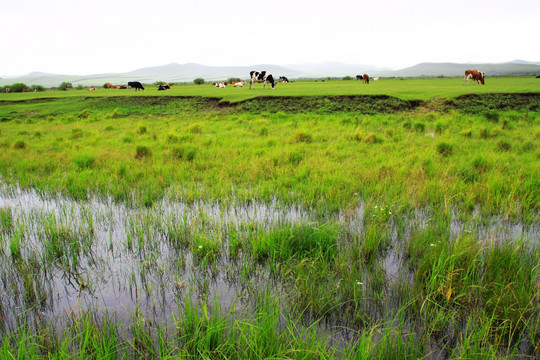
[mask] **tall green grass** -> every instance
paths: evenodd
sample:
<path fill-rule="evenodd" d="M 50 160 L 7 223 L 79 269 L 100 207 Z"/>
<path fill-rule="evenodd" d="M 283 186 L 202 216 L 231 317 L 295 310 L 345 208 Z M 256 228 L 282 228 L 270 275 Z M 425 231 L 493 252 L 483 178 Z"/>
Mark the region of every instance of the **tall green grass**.
<path fill-rule="evenodd" d="M 159 117 L 150 114 L 152 105 L 139 106 L 135 103 L 125 102 L 120 104 L 129 115 L 120 119 L 107 118 L 108 107 L 120 105 L 110 99 L 96 105 L 92 119 L 68 117 L 83 105 L 60 100 L 40 104 L 36 114 L 30 115 L 16 104 L 1 105 L 12 119 L 1 124 L 0 143 L 4 147 L 0 155 L 0 173 L 5 181 L 54 192 L 64 192 L 76 199 L 87 199 L 89 191 L 124 201 L 151 206 L 166 194 L 183 199 L 215 199 L 230 198 L 269 201 L 276 198 L 285 203 L 301 204 L 319 213 L 357 206 L 359 198 L 373 203 L 382 200 L 389 206 L 408 208 L 428 206 L 448 211 L 452 206 L 471 213 L 477 206 L 482 213 L 518 217 L 528 221 L 537 216 L 538 203 L 537 152 L 538 119 L 535 112 L 524 110 L 504 111 L 496 121 L 483 116 L 458 112 L 407 112 L 396 114 L 361 115 L 352 110 L 336 113 L 291 113 L 285 112 L 253 114 L 242 111 L 237 112 L 212 106 L 207 110 L 194 99 L 171 99 L 164 103 L 166 113 Z M 17 138 L 25 143 L 24 152 L 14 147 Z M 423 132 L 403 124 L 423 123 Z M 196 106 L 185 111 L 184 106 Z"/>

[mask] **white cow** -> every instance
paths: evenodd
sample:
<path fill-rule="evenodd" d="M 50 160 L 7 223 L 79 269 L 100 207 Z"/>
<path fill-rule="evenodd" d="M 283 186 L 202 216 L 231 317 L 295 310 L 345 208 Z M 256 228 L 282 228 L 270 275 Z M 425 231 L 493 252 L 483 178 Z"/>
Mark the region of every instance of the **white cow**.
<path fill-rule="evenodd" d="M 272 89 L 275 89 L 275 82 L 273 77 L 272 74 L 266 71 L 256 72 L 258 71 L 251 71 L 250 74 L 250 89 L 254 88 L 254 83 L 257 82 L 262 82 L 263 84 L 263 89 L 265 88 L 267 83 L 271 83 Z"/>

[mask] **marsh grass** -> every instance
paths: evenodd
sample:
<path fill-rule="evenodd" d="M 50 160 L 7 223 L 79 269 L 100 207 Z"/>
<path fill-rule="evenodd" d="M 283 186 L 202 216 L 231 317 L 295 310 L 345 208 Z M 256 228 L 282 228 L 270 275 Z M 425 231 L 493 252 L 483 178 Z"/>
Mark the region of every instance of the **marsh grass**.
<path fill-rule="evenodd" d="M 90 251 L 93 240 L 93 230 L 90 223 L 86 229 L 82 228 L 75 230 L 63 223 L 58 221 L 52 213 L 44 220 L 43 227 L 43 251 L 44 263 L 49 264 L 54 264 L 71 269 L 76 269 L 81 261 L 81 255 Z"/>
<path fill-rule="evenodd" d="M 149 157 L 151 157 L 152 153 L 149 147 L 145 145 L 137 145 L 135 151 L 135 158 L 138 159 L 143 159 Z"/>
<path fill-rule="evenodd" d="M 213 207 L 191 211 L 188 207 L 175 216 L 163 211 L 171 206 L 132 209 L 124 208 L 127 243 L 107 242 L 106 249 L 96 248 L 93 229 L 100 226 L 93 217 L 110 217 L 110 211 L 81 210 L 78 221 L 69 225 L 65 217 L 80 213 L 74 206 L 60 206 L 57 215 L 37 215 L 40 238 L 45 252 L 43 257 L 33 252 L 32 235 L 21 227 L 19 244 L 11 235 L 14 250 L 6 259 L 16 270 L 19 283 L 13 297 L 30 308 L 46 309 L 50 300 L 49 272 L 65 273 L 83 294 L 99 284 L 99 280 L 87 272 L 85 261 L 101 265 L 100 253 L 132 263 L 121 286 L 132 288 L 148 299 L 157 293 L 174 290 L 179 309 L 163 323 L 152 315 L 161 300 L 154 300 L 150 311 L 138 302 L 127 321 L 114 318 L 95 310 L 70 310 L 68 321 L 57 323 L 46 321 L 30 334 L 20 330 L 10 333 L 9 352 L 14 350 L 18 331 L 49 354 L 63 358 L 100 356 L 113 358 L 198 357 L 250 358 L 269 357 L 387 358 L 398 357 L 429 358 L 432 350 L 446 358 L 486 352 L 510 357 L 514 353 L 534 354 L 538 333 L 534 326 L 540 321 L 535 305 L 538 300 L 538 258 L 530 243 L 521 240 L 506 244 L 483 243 L 470 232 L 451 237 L 451 218 L 432 212 L 421 212 L 407 221 L 406 229 L 397 231 L 405 211 L 379 202 L 363 207 L 361 232 L 338 222 L 296 222 L 268 227 L 264 216 L 254 223 L 251 217 L 240 223 L 214 217 L 237 212 Z M 214 282 L 221 277 L 238 285 L 238 296 L 224 302 Z M 392 253 L 407 265 L 396 273 L 386 263 L 386 257 Z"/>
<path fill-rule="evenodd" d="M 501 335 L 512 338 L 516 333 L 518 327 L 524 326 L 540 300 L 540 292 L 538 288 L 538 279 L 540 275 L 536 254 L 529 252 L 522 241 L 508 243 L 490 248 L 486 257 L 481 295 L 485 302 L 486 313 L 492 314 L 493 322 L 504 326 L 504 331 Z"/>
<path fill-rule="evenodd" d="M 365 99 L 367 114 L 359 114 L 357 98 L 261 99 L 232 108 L 209 99 L 147 98 L 136 96 L 121 100 L 104 98 L 83 107 L 74 100 L 1 105 L 0 115 L 10 119 L 0 123 L 0 173 L 6 183 L 0 215 L 0 282 L 1 358 L 143 358 L 224 358 L 249 359 L 274 358 L 320 359 L 469 358 L 519 358 L 539 356 L 538 183 L 536 146 L 539 136 L 536 111 L 511 108 L 486 117 L 480 109 L 498 101 L 477 97 L 456 99 L 449 103 L 433 101 L 414 111 L 377 113 L 379 108 L 410 109 L 400 99 Z M 14 184 L 36 191 L 36 197 L 25 198 L 26 190 L 13 190 Z M 23 152 L 13 148 L 17 139 L 28 144 Z M 501 140 L 510 144 L 509 150 L 499 149 Z"/>
<path fill-rule="evenodd" d="M 192 234 L 191 244 L 191 248 L 192 252 L 196 258 L 200 261 L 205 260 L 211 263 L 214 263 L 221 252 L 222 242 L 218 234 L 208 232 L 204 233 L 198 233 Z"/>
<path fill-rule="evenodd" d="M 13 230 L 14 226 L 14 221 L 11 208 L 7 207 L 0 208 L 0 233 L 5 232 L 5 233 L 9 233 Z"/>
<path fill-rule="evenodd" d="M 256 259 L 270 259 L 273 261 L 287 262 L 293 259 L 300 260 L 307 258 L 315 258 L 319 256 L 329 259 L 333 258 L 337 251 L 337 244 L 338 228 L 333 224 L 304 224 L 281 227 L 252 240 L 251 245 L 253 254 Z"/>
<path fill-rule="evenodd" d="M 43 105 L 29 103 L 24 110 L 15 104 L 3 104 L 1 109 L 17 119 L 32 119 L 31 123 L 11 121 L 2 123 L 0 143 L 8 143 L 7 150 L 1 153 L 0 172 L 7 181 L 54 191 L 66 189 L 77 198 L 86 198 L 88 189 L 122 201 L 133 201 L 132 192 L 141 193 L 136 198 L 147 204 L 154 203 L 159 195 L 171 190 L 180 198 L 191 197 L 212 199 L 231 194 L 267 201 L 275 197 L 286 203 L 300 202 L 305 206 L 319 207 L 318 212 L 335 211 L 346 206 L 355 207 L 355 191 L 367 200 L 386 197 L 388 203 L 404 203 L 409 206 L 439 206 L 447 196 L 461 210 L 469 210 L 477 205 L 487 213 L 507 212 L 511 216 L 529 218 L 534 211 L 534 160 L 534 153 L 536 113 L 529 111 L 525 120 L 520 109 L 500 112 L 509 125 L 506 129 L 482 116 L 452 110 L 444 113 L 403 112 L 399 114 L 374 113 L 360 116 L 352 110 L 329 113 L 280 111 L 257 114 L 235 109 L 212 107 L 207 99 L 169 98 L 162 103 L 163 117 L 149 115 L 150 108 L 138 105 L 140 100 L 150 107 L 155 103 L 145 99 L 112 98 L 93 103 L 91 121 L 75 116 L 86 108 L 75 102 L 55 100 Z M 467 160 L 480 155 L 491 164 L 509 164 L 508 168 L 501 166 L 488 167 L 481 177 L 468 167 Z M 119 121 L 106 116 L 115 108 L 129 115 L 129 119 Z M 28 149 L 23 152 L 15 151 L 13 139 L 24 142 Z M 500 185 L 517 181 L 514 191 Z M 54 111 L 56 122 L 51 124 L 46 118 Z M 37 114 L 26 115 L 35 105 Z M 309 105 L 310 99 L 295 99 Z M 449 174 L 448 168 L 460 170 Z M 42 136 L 32 136 L 38 130 Z M 440 158 L 427 155 L 437 153 Z M 512 172 L 521 174 L 517 179 Z"/>
<path fill-rule="evenodd" d="M 80 154 L 75 156 L 74 155 L 73 161 L 76 166 L 81 170 L 88 169 L 92 168 L 95 162 L 95 157 L 91 155 L 85 154 Z"/>

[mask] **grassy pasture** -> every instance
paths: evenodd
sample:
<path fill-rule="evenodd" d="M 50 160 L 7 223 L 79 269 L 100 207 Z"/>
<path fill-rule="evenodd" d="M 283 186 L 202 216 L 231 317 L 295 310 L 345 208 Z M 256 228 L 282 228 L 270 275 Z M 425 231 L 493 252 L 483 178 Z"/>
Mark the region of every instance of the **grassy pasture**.
<path fill-rule="evenodd" d="M 263 84 L 255 84 L 255 90 L 249 90 L 249 84 L 242 88 L 235 88 L 230 85 L 223 89 L 214 88 L 211 84 L 200 85 L 190 84 L 175 85 L 168 91 L 157 91 L 157 86 L 147 85 L 145 92 L 124 90 L 107 90 L 99 86 L 96 91 L 79 90 L 61 91 L 56 91 L 44 93 L 32 93 L 0 94 L 0 100 L 23 100 L 32 98 L 86 96 L 92 97 L 113 96 L 181 96 L 214 97 L 230 102 L 236 102 L 260 96 L 321 96 L 362 95 L 379 95 L 383 94 L 400 98 L 406 100 L 428 100 L 434 97 L 451 98 L 466 94 L 533 92 L 540 92 L 540 81 L 532 77 L 496 77 L 486 79 L 486 86 L 474 85 L 470 81 L 469 85 L 463 85 L 463 78 L 397 79 L 382 79 L 378 81 L 371 81 L 369 85 L 365 85 L 360 81 L 353 80 L 347 81 L 338 80 L 316 81 L 299 81 L 283 84 L 277 82 L 275 91 L 261 89 Z"/>
<path fill-rule="evenodd" d="M 132 199 L 135 192 L 137 202 L 149 205 L 167 193 L 187 199 L 203 197 L 217 199 L 232 197 L 270 199 L 275 196 L 282 201 L 333 211 L 355 206 L 358 198 L 382 200 L 408 209 L 419 206 L 432 206 L 447 212 L 453 205 L 469 212 L 479 205 L 485 213 L 530 218 L 538 211 L 538 129 L 536 112 L 511 110 L 503 113 L 467 114 L 455 111 L 443 113 L 422 108 L 408 112 L 368 115 L 349 111 L 333 113 L 336 104 L 328 100 L 317 103 L 317 111 L 294 113 L 247 112 L 240 109 L 219 107 L 215 100 L 170 98 L 166 102 L 156 98 L 96 98 L 84 99 L 67 97 L 45 101 L 4 103 L 0 110 L 1 125 L 0 143 L 2 147 L 0 173 L 8 181 L 49 191 L 65 191 L 72 196 L 85 198 L 87 190 L 113 196 L 120 200 Z M 257 101 L 249 106 L 256 108 Z"/>
<path fill-rule="evenodd" d="M 493 78 L 484 87 L 461 84 L 461 79 L 383 80 L 366 85 L 353 81 L 297 82 L 278 86 L 278 90 L 216 89 L 209 85 L 176 85 L 170 92 L 107 90 L 0 95 L 0 209 L 0 311 L 0 358 L 80 358 L 359 359 L 423 358 L 427 359 L 530 358 L 540 357 L 540 251 L 538 242 L 540 194 L 540 94 L 531 79 Z M 112 284 L 114 296 L 137 304 L 126 320 L 113 311 L 119 308 L 99 302 L 107 284 Z M 232 106 L 219 100 L 235 102 L 266 94 L 299 97 L 248 101 Z M 337 96 L 395 94 L 396 98 L 382 99 Z M 221 297 L 220 290 L 233 288 L 233 299 Z M 488 95 L 494 93 L 532 93 L 525 96 Z M 157 312 L 170 321 L 164 324 L 156 320 Z M 62 300 L 69 305 L 55 313 Z M 466 94 L 486 95 L 454 98 Z M 97 207 L 95 197 L 104 200 Z"/>

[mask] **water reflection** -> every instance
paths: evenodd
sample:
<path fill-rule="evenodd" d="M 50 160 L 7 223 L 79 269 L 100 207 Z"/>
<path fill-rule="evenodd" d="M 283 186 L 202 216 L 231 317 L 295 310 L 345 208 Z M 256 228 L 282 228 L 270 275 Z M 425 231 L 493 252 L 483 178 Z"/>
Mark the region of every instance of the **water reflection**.
<path fill-rule="evenodd" d="M 361 202 L 357 209 L 324 218 L 317 218 L 314 213 L 300 206 L 282 206 L 276 201 L 268 204 L 255 201 L 239 204 L 199 201 L 186 203 L 163 200 L 151 208 L 135 208 L 92 196 L 88 202 L 79 202 L 58 196 L 51 196 L 34 191 L 4 186 L 0 190 L 0 208 L 10 209 L 13 221 L 12 229 L 4 229 L 1 235 L 0 285 L 5 291 L 0 297 L 1 322 L 5 329 L 13 329 L 20 325 L 19 315 L 63 319 L 64 315 L 90 309 L 98 314 L 108 313 L 128 323 L 136 309 L 155 323 L 162 323 L 172 319 L 187 296 L 193 299 L 218 299 L 222 309 L 228 310 L 233 305 L 238 312 L 248 307 L 253 292 L 271 285 L 276 292 L 283 291 L 283 285 L 264 266 L 254 263 L 247 266 L 249 260 L 244 253 L 239 257 L 228 256 L 229 234 L 233 231 L 266 231 L 286 225 L 313 222 L 336 222 L 341 226 L 343 238 L 361 237 L 367 222 L 365 204 Z M 453 214 L 447 230 L 452 239 L 466 233 L 484 240 L 508 241 L 522 238 L 537 243 L 539 238 L 539 224 L 524 225 L 520 222 L 509 222 L 497 217 L 483 219 L 479 216 L 463 222 L 457 214 Z M 400 231 L 392 220 L 388 225 L 392 244 L 382 257 L 381 266 L 388 282 L 411 276 L 403 262 L 402 245 L 412 232 L 428 227 L 433 216 L 428 210 L 416 209 L 405 221 L 408 225 Z M 207 234 L 221 242 L 221 250 L 215 262 L 197 259 L 189 245 L 195 234 Z M 14 260 L 17 238 L 20 243 L 20 260 Z M 53 248 L 58 241 L 63 248 Z"/>

